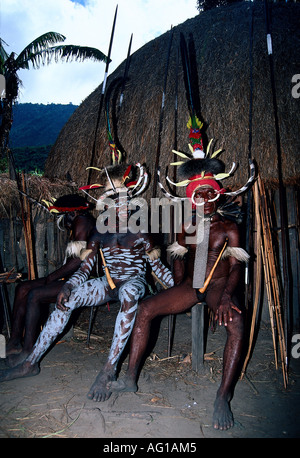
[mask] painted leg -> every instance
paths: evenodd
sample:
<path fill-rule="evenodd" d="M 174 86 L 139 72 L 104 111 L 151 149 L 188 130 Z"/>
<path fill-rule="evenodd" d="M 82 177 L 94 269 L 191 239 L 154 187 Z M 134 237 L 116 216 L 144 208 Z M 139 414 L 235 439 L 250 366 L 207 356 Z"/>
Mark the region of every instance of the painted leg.
<path fill-rule="evenodd" d="M 132 280 L 121 286 L 119 293 L 119 298 L 121 302 L 120 310 L 117 316 L 112 343 L 108 358 L 106 363 L 98 375 L 88 394 L 88 398 L 95 401 L 106 401 L 111 396 L 110 383 L 115 380 L 117 364 L 122 353 L 131 334 L 135 320 L 138 303 L 139 298 L 143 296 L 145 292 L 145 287 L 143 282 L 138 280 Z"/>
<path fill-rule="evenodd" d="M 38 363 L 50 346 L 63 331 L 73 311 L 77 308 L 83 306 L 93 306 L 100 305 L 110 298 L 107 293 L 107 281 L 100 279 L 94 279 L 86 282 L 73 290 L 66 305 L 68 307 L 67 311 L 61 311 L 56 308 L 50 316 L 37 341 L 34 346 L 32 351 L 25 361 L 17 366 L 9 370 L 0 372 L 0 382 L 33 375 L 37 375 L 39 371 Z"/>
<path fill-rule="evenodd" d="M 131 338 L 128 368 L 124 377 L 110 383 L 109 388 L 111 392 L 136 392 L 138 388 L 137 385 L 137 375 L 141 360 L 146 350 L 149 339 L 151 324 L 152 320 L 148 314 L 150 308 L 146 306 L 146 301 L 143 301 L 140 307 Z"/>
<path fill-rule="evenodd" d="M 25 361 L 11 369 L 0 372 L 0 382 L 36 375 L 39 373 L 39 368 L 38 364 L 41 358 L 58 336 L 63 330 L 68 321 L 72 311 L 64 312 L 55 309 L 50 316 L 37 341 L 32 351 Z"/>
<path fill-rule="evenodd" d="M 145 300 L 140 303 L 137 317 L 131 338 L 129 362 L 125 376 L 117 381 L 113 381 L 110 385 L 110 390 L 116 392 L 124 392 L 137 391 L 137 379 L 139 367 L 146 350 L 148 344 L 152 320 L 159 315 L 164 315 L 180 313 L 188 309 L 197 302 L 197 298 L 195 292 L 188 282 L 178 286 L 176 286 L 160 293 L 157 295 Z"/>

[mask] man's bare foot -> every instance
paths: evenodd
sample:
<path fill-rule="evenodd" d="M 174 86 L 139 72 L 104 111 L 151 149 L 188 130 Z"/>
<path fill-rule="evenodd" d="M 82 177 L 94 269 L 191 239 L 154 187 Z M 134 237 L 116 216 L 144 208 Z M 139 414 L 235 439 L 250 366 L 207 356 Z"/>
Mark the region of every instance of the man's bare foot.
<path fill-rule="evenodd" d="M 100 372 L 96 378 L 96 379 L 89 391 L 87 395 L 88 399 L 92 400 L 96 402 L 103 402 L 107 400 L 108 400 L 111 395 L 111 391 L 108 387 L 109 383 L 115 380 L 115 375 L 109 374 L 104 372 Z"/>
<path fill-rule="evenodd" d="M 108 384 L 108 388 L 113 392 L 136 392 L 138 388 L 137 389 L 137 385 L 134 380 L 130 379 L 131 378 L 123 377 L 123 378 L 116 381 L 113 381 Z"/>
<path fill-rule="evenodd" d="M 30 351 L 23 351 L 20 353 L 16 354 L 12 354 L 7 357 L 8 366 L 12 368 L 24 362 L 27 357 L 30 353 Z"/>
<path fill-rule="evenodd" d="M 5 370 L 0 372 L 0 382 L 8 381 L 14 379 L 28 377 L 37 375 L 40 371 L 39 367 L 37 363 L 33 365 L 29 362 L 28 361 L 24 361 L 23 363 L 11 369 Z"/>
<path fill-rule="evenodd" d="M 220 398 L 216 398 L 214 405 L 213 422 L 213 427 L 216 429 L 223 430 L 227 430 L 231 428 L 234 424 L 233 415 L 231 411 L 229 403 L 226 399 L 219 397 Z"/>

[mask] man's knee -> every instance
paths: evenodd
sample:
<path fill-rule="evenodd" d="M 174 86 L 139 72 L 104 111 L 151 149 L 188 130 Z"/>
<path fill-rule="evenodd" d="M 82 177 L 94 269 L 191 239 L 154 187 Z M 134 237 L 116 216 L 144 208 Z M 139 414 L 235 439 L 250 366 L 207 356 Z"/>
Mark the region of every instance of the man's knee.
<path fill-rule="evenodd" d="M 120 290 L 119 295 L 120 301 L 123 303 L 136 303 L 140 297 L 142 297 L 144 293 L 144 287 L 140 287 L 139 285 L 131 284 L 127 284 L 129 285 L 124 285 Z"/>
<path fill-rule="evenodd" d="M 138 309 L 137 318 L 137 323 L 147 323 L 151 321 L 157 316 L 159 315 L 157 305 L 156 307 L 155 300 L 155 296 L 153 296 L 140 302 Z"/>
<path fill-rule="evenodd" d="M 244 334 L 244 316 L 242 312 L 240 313 L 235 310 L 233 310 L 232 317 L 232 321 L 229 322 L 227 326 L 227 330 L 229 333 L 234 335 L 239 338 L 243 338 Z"/>
<path fill-rule="evenodd" d="M 22 298 L 29 294 L 29 293 L 34 287 L 34 283 L 33 283 L 30 281 L 25 281 L 18 284 L 17 284 L 15 292 L 15 295 L 19 297 L 19 298 L 22 297 Z"/>
<path fill-rule="evenodd" d="M 40 294 L 37 289 L 33 288 L 34 289 L 29 290 L 27 297 L 27 303 L 28 301 L 27 307 L 31 307 L 36 305 L 39 302 L 40 298 Z"/>

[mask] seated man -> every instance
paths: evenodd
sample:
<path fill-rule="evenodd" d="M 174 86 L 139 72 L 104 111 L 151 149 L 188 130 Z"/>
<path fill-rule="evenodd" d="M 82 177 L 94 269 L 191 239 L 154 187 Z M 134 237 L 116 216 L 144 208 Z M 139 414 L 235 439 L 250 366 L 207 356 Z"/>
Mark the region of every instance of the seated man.
<path fill-rule="evenodd" d="M 216 202 L 204 204 L 204 215 L 211 218 L 206 275 L 209 274 L 227 238 L 231 255 L 220 260 L 208 287 L 205 300 L 220 325 L 224 323 L 227 333 L 227 340 L 224 351 L 223 370 L 222 382 L 217 394 L 213 419 L 213 424 L 216 429 L 229 429 L 233 424 L 233 419 L 229 404 L 233 394 L 233 390 L 238 374 L 238 370 L 242 352 L 244 335 L 243 316 L 234 293 L 240 280 L 241 264 L 240 260 L 235 256 L 239 254 L 239 236 L 236 224 L 222 217 L 216 213 Z M 143 301 L 140 306 L 133 332 L 131 338 L 129 364 L 124 378 L 113 382 L 109 385 L 109 389 L 116 392 L 137 391 L 137 377 L 139 366 L 147 346 L 152 321 L 156 316 L 180 313 L 186 311 L 198 302 L 204 299 L 193 286 L 193 280 L 196 244 L 191 244 L 187 247 L 185 240 L 185 232 L 178 235 L 178 241 L 174 247 L 174 253 L 177 258 L 174 261 L 174 276 L 175 286 Z M 195 198 L 202 198 L 206 201 L 214 195 L 214 190 L 210 188 L 203 188 L 196 193 Z M 186 260 L 186 272 L 183 271 Z M 183 256 L 187 257 L 185 262 Z"/>
<path fill-rule="evenodd" d="M 31 353 L 22 364 L 12 369 L 0 373 L 0 382 L 20 377 L 39 374 L 39 361 L 48 348 L 65 327 L 73 310 L 83 306 L 98 306 L 111 301 L 120 300 L 120 309 L 116 319 L 114 333 L 110 350 L 106 363 L 98 375 L 88 394 L 88 398 L 97 401 L 104 401 L 112 394 L 107 388 L 108 382 L 115 380 L 115 375 L 117 364 L 132 330 L 136 315 L 139 300 L 144 296 L 146 285 L 146 268 L 148 262 L 158 278 L 162 279 L 167 287 L 174 285 L 171 273 L 160 261 L 158 254 L 149 235 L 141 233 L 130 233 L 128 229 L 124 230 L 128 215 L 128 205 L 120 202 L 118 190 L 127 190 L 123 184 L 124 180 L 119 180 L 119 175 L 127 171 L 128 167 L 124 165 L 109 168 L 109 182 L 107 188 L 112 184 L 113 190 L 107 189 L 106 193 L 113 198 L 109 200 L 114 202 L 115 217 L 108 221 L 108 231 L 102 234 L 95 230 L 89 239 L 82 264 L 76 273 L 66 282 L 57 298 L 56 308 L 50 316 Z M 103 278 L 88 279 L 100 248 L 103 259 L 103 269 L 106 274 Z"/>
<path fill-rule="evenodd" d="M 59 224 L 63 223 L 70 233 L 70 241 L 67 246 L 65 263 L 61 267 L 50 274 L 46 277 L 21 282 L 17 285 L 14 299 L 11 336 L 7 344 L 6 353 L 8 357 L 8 364 L 12 367 L 23 361 L 31 351 L 38 335 L 38 328 L 41 311 L 41 307 L 56 302 L 57 295 L 61 289 L 64 283 L 79 267 L 81 262 L 80 257 L 80 251 L 86 247 L 87 241 L 90 234 L 95 227 L 96 221 L 89 212 L 89 205 L 83 197 L 75 194 L 63 196 L 57 199 L 53 205 L 49 207 L 51 212 L 54 211 L 63 217 Z"/>
<path fill-rule="evenodd" d="M 193 158 L 174 151 L 186 160 L 172 165 L 179 165 L 179 177 L 183 180 L 172 185 L 186 186 L 186 197 L 173 196 L 159 183 L 160 188 L 167 197 L 175 201 L 185 200 L 191 204 L 193 209 L 192 218 L 184 224 L 176 242 L 170 248 L 171 255 L 176 258 L 174 264 L 174 276 L 175 286 L 143 301 L 140 305 L 130 344 L 130 353 L 127 371 L 124 377 L 109 384 L 108 389 L 115 392 L 137 391 L 137 378 L 140 364 L 147 347 L 152 319 L 158 316 L 184 312 L 197 303 L 205 301 L 219 324 L 225 323 L 227 338 L 224 351 L 222 380 L 214 404 L 213 425 L 215 429 L 225 430 L 233 426 L 233 418 L 230 408 L 234 387 L 238 377 L 244 339 L 244 331 L 243 314 L 235 293 L 240 281 L 242 267 L 241 262 L 249 260 L 248 254 L 240 247 L 238 226 L 235 220 L 240 222 L 240 213 L 237 205 L 231 204 L 220 205 L 218 199 L 224 194 L 235 196 L 247 190 L 255 178 L 255 167 L 250 160 L 251 175 L 246 185 L 236 192 L 228 192 L 220 186 L 218 180 L 228 177 L 231 173 L 224 173 L 224 163 L 204 153 L 200 130 L 202 126 L 197 118 L 192 118 L 188 124 L 193 152 Z M 218 256 L 227 244 L 222 259 Z"/>

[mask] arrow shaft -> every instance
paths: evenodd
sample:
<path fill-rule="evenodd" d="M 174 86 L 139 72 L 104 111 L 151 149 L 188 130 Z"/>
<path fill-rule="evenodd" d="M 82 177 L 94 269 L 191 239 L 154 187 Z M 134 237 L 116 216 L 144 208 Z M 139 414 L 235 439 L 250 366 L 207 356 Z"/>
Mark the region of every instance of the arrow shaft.
<path fill-rule="evenodd" d="M 119 109 L 121 106 L 123 101 L 124 91 L 125 85 L 129 70 L 130 64 L 131 50 L 133 34 L 131 34 L 130 42 L 129 43 L 126 61 L 123 79 L 122 85 L 120 98 L 119 101 Z"/>
<path fill-rule="evenodd" d="M 158 178 L 157 174 L 159 163 L 159 159 L 161 147 L 161 137 L 164 113 L 165 97 L 167 80 L 169 64 L 169 61 L 171 50 L 173 35 L 173 29 L 171 29 L 171 31 L 168 49 L 166 65 L 165 72 L 163 89 L 161 107 L 159 121 L 158 140 L 156 156 L 154 173 L 153 176 L 154 183 L 153 184 L 153 197 L 156 197 L 157 183 Z"/>
<path fill-rule="evenodd" d="M 98 129 L 100 122 L 101 115 L 103 106 L 104 96 L 105 91 L 108 72 L 113 41 L 114 34 L 117 15 L 118 8 L 117 4 L 115 11 L 115 12 L 112 29 L 111 33 L 109 46 L 107 59 L 102 87 L 102 89 L 99 107 L 95 130 L 93 146 L 92 150 L 91 157 L 90 167 L 92 167 L 94 162 L 96 147 L 96 142 Z M 88 181 L 87 179 L 88 184 L 90 184 L 92 172 L 90 168 L 88 175 Z"/>

